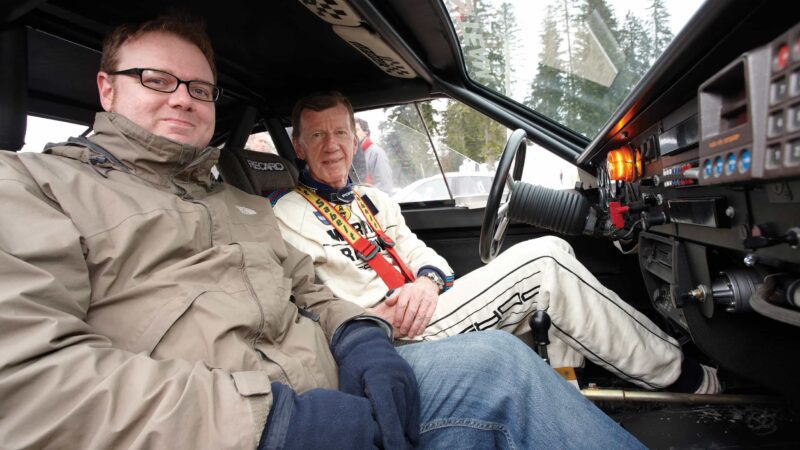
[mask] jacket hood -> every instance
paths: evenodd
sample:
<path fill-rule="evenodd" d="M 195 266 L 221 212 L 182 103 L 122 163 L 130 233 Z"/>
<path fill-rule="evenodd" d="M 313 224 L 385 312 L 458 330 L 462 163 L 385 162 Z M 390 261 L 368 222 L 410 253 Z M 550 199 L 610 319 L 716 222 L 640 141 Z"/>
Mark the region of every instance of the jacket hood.
<path fill-rule="evenodd" d="M 150 133 L 123 116 L 115 113 L 101 112 L 96 114 L 93 128 L 94 132 L 88 139 L 106 150 L 135 175 L 150 182 L 163 186 L 168 186 L 175 180 L 200 184 L 207 188 L 212 186 L 211 169 L 217 162 L 219 157 L 219 149 L 212 147 L 199 148 L 191 145 L 181 143 Z M 49 152 L 57 155 L 71 157 L 86 161 L 95 153 L 88 148 L 80 147 L 76 155 L 76 147 L 53 147 Z"/>

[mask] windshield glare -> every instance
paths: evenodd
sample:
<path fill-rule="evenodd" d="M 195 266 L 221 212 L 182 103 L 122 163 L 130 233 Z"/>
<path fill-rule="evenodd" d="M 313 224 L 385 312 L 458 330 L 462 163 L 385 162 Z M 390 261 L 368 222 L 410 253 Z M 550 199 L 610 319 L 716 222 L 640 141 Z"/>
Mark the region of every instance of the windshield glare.
<path fill-rule="evenodd" d="M 663 52 L 701 3 L 682 0 L 444 0 L 461 45 L 468 74 L 472 80 L 529 107 L 591 139 L 601 130 L 612 113 Z"/>

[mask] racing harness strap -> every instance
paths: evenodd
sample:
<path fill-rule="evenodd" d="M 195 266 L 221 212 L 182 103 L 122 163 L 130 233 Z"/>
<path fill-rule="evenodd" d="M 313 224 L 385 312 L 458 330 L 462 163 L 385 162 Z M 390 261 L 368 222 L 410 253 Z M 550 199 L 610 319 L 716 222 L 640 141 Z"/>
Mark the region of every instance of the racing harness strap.
<path fill-rule="evenodd" d="M 389 289 L 394 289 L 414 280 L 414 276 L 402 260 L 394 247 L 395 243 L 385 234 L 377 220 L 360 196 L 353 191 L 356 201 L 368 224 L 375 233 L 379 241 L 393 259 L 397 267 L 391 264 L 380 252 L 380 248 L 359 234 L 334 206 L 306 186 L 299 184 L 294 189 L 302 196 L 319 212 L 323 215 L 356 252 L 359 258 L 367 262 L 372 269 L 377 273 Z"/>

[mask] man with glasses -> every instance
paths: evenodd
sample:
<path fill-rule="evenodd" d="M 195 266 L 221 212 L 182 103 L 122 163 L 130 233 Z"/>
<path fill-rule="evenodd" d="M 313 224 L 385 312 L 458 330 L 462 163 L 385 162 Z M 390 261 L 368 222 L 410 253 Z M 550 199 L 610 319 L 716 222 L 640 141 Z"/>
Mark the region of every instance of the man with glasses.
<path fill-rule="evenodd" d="M 559 380 L 526 348 L 501 333 L 469 336 L 394 350 L 388 325 L 352 303 L 336 299 L 327 288 L 316 284 L 309 258 L 282 241 L 272 210 L 264 200 L 213 180 L 210 173 L 220 152 L 209 145 L 215 126 L 215 100 L 220 96 L 209 41 L 198 23 L 166 16 L 140 25 L 118 27 L 105 42 L 97 80 L 103 111 L 97 115 L 91 136 L 48 147 L 44 155 L 0 152 L 0 187 L 6 212 L 0 232 L 0 400 L 0 448 L 248 448 L 279 449 L 452 447 L 459 442 L 486 449 L 498 440 L 513 448 L 594 446 L 627 447 L 639 444 L 568 386 Z"/>

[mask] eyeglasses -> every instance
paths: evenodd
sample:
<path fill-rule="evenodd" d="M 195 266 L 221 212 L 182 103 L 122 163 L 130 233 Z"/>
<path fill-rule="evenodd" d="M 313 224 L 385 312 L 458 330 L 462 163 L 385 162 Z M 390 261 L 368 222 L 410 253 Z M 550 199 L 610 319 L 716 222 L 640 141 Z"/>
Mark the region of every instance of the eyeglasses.
<path fill-rule="evenodd" d="M 191 80 L 185 81 L 167 72 L 153 69 L 141 68 L 132 68 L 130 69 L 122 70 L 109 73 L 109 75 L 126 75 L 137 76 L 144 87 L 160 92 L 167 93 L 175 92 L 181 84 L 185 84 L 189 95 L 193 98 L 201 101 L 212 102 L 217 101 L 223 90 L 217 86 L 207 82 L 198 80 Z"/>

